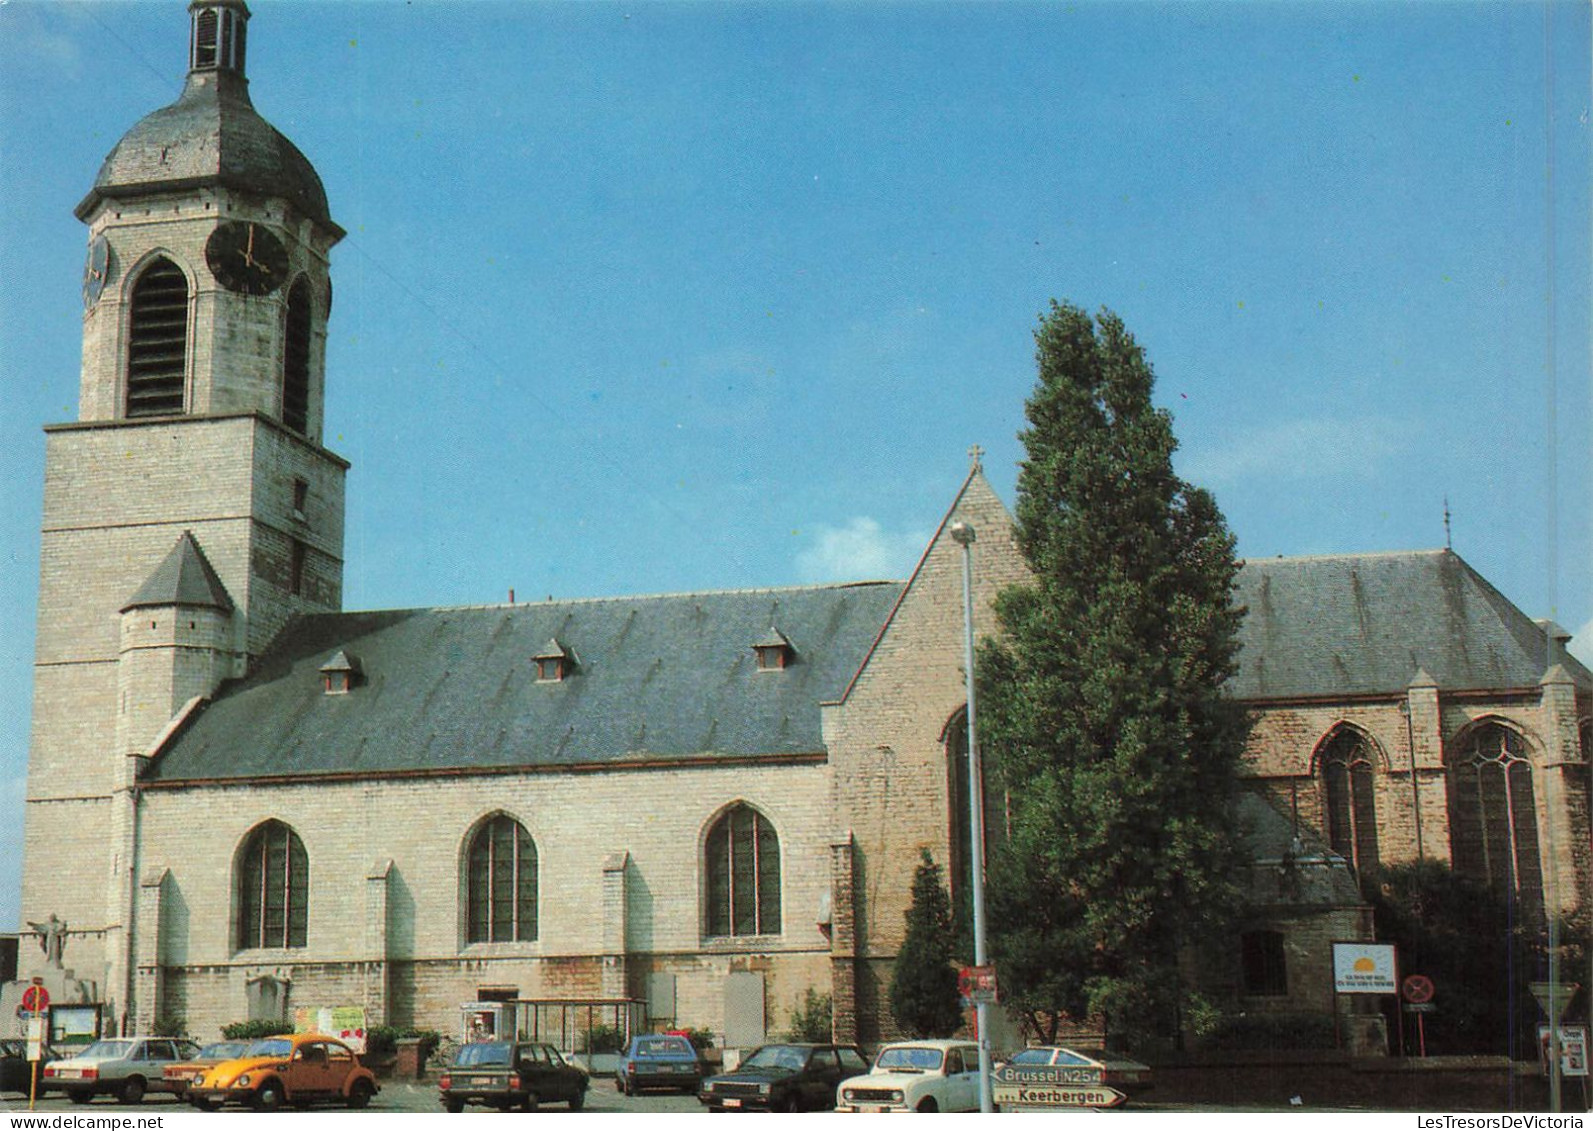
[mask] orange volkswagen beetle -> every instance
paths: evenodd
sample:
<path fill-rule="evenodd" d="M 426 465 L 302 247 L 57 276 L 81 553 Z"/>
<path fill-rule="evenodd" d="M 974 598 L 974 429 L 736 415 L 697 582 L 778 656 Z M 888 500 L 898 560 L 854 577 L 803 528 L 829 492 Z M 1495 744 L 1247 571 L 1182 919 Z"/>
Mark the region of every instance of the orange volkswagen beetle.
<path fill-rule="evenodd" d="M 230 1102 L 245 1104 L 261 1111 L 275 1111 L 287 1104 L 303 1106 L 316 1101 L 341 1101 L 354 1109 L 364 1108 L 379 1089 L 372 1072 L 360 1064 L 357 1055 L 343 1043 L 323 1034 L 309 1033 L 267 1038 L 254 1042 L 242 1057 L 217 1064 L 187 1090 L 186 1099 L 200 1109 L 213 1109 Z"/>

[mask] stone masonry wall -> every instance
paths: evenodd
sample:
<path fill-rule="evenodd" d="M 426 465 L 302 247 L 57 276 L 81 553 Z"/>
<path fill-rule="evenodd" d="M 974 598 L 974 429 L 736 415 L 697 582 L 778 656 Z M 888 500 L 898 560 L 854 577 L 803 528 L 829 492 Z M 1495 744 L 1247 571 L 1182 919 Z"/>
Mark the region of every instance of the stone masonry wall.
<path fill-rule="evenodd" d="M 293 785 L 152 789 L 143 794 L 142 866 L 169 868 L 166 899 L 176 908 L 159 952 L 186 996 L 188 1024 L 196 1030 L 236 1018 L 235 971 L 337 967 L 374 959 L 392 962 L 390 1014 L 417 1024 L 435 1024 L 482 985 L 513 986 L 522 997 L 598 996 L 602 988 L 604 859 L 628 851 L 628 952 L 633 955 L 688 955 L 680 993 L 683 1025 L 720 1022 L 716 980 L 736 963 L 767 957 L 780 1000 L 797 997 L 808 984 L 827 992 L 829 943 L 817 925 L 830 881 L 828 768 L 821 763 L 616 770 Z M 745 939 L 705 939 L 702 844 L 711 821 L 737 800 L 753 805 L 773 822 L 781 844 L 782 926 L 781 934 Z M 465 944 L 462 872 L 467 839 L 483 817 L 505 811 L 524 825 L 538 848 L 539 932 L 535 942 Z M 308 945 L 300 950 L 235 950 L 234 857 L 251 828 L 273 817 L 292 826 L 306 846 L 310 877 Z M 366 954 L 365 891 L 374 863 L 387 861 L 387 955 Z M 221 979 L 220 999 L 199 988 Z M 641 974 L 633 972 L 631 993 L 642 996 Z"/>

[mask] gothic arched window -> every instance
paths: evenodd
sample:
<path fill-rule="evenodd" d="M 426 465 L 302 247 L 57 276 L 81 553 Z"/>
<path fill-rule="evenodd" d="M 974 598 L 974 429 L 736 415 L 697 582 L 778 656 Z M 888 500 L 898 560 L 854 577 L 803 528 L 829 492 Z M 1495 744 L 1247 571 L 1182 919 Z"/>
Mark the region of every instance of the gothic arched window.
<path fill-rule="evenodd" d="M 726 811 L 710 828 L 705 845 L 707 893 L 707 935 L 721 937 L 777 934 L 781 929 L 781 868 L 778 836 L 768 818 L 743 802 Z"/>
<path fill-rule="evenodd" d="M 127 363 L 126 412 L 127 418 L 179 414 L 184 411 L 188 326 L 188 292 L 186 275 L 168 259 L 158 258 L 143 270 L 131 291 Z"/>
<path fill-rule="evenodd" d="M 506 814 L 497 814 L 478 826 L 467 849 L 466 920 L 466 941 L 470 943 L 532 941 L 538 937 L 537 851 L 533 840 L 519 822 Z"/>
<path fill-rule="evenodd" d="M 1379 863 L 1378 836 L 1374 796 L 1374 770 L 1376 754 L 1369 738 L 1354 727 L 1344 726 L 1334 731 L 1319 750 L 1318 770 L 1322 784 L 1325 832 L 1332 850 L 1351 864 L 1361 877 Z"/>
<path fill-rule="evenodd" d="M 306 946 L 309 883 L 307 856 L 300 838 L 288 825 L 272 819 L 252 830 L 240 853 L 236 870 L 238 886 L 238 949 Z"/>
<path fill-rule="evenodd" d="M 282 403 L 282 420 L 287 427 L 302 435 L 307 434 L 309 401 L 312 291 L 308 282 L 302 278 L 293 284 L 289 292 L 286 311 Z"/>
<path fill-rule="evenodd" d="M 1542 903 L 1542 882 L 1532 775 L 1524 739 L 1511 728 L 1490 721 L 1473 730 L 1450 756 L 1448 769 L 1451 843 L 1455 870 L 1510 896 L 1523 898 L 1533 907 Z"/>
<path fill-rule="evenodd" d="M 972 872 L 973 818 L 969 795 L 971 786 L 967 715 L 964 709 L 958 711 L 944 732 L 947 761 L 947 793 L 951 846 L 949 878 L 950 897 L 959 914 L 972 919 Z M 992 778 L 989 761 L 981 758 L 981 767 L 984 820 L 983 857 L 986 863 L 987 875 L 991 850 L 1006 840 L 1006 794 Z"/>

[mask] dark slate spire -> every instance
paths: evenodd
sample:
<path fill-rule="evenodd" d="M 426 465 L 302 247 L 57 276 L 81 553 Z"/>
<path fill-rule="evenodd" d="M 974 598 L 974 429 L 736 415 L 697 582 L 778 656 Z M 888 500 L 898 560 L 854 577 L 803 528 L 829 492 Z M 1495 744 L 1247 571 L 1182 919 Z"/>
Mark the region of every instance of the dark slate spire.
<path fill-rule="evenodd" d="M 234 605 L 224 585 L 204 555 L 191 532 L 186 530 L 171 551 L 120 611 L 124 613 L 135 608 L 177 606 L 210 607 L 231 613 Z"/>

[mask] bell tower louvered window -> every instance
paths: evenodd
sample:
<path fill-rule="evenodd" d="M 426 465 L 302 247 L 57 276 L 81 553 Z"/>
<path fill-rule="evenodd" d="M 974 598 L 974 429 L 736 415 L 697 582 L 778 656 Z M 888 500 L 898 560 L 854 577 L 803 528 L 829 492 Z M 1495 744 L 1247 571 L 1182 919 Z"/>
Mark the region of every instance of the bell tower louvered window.
<path fill-rule="evenodd" d="M 288 428 L 302 435 L 307 434 L 310 381 L 311 290 L 307 281 L 301 279 L 294 284 L 289 292 L 286 315 L 282 405 L 282 421 Z"/>
<path fill-rule="evenodd" d="M 188 293 L 186 276 L 173 262 L 163 258 L 155 260 L 140 276 L 132 289 L 128 349 L 126 417 L 138 417 L 179 414 L 183 412 L 188 340 Z"/>
<path fill-rule="evenodd" d="M 190 42 L 190 69 L 196 71 L 223 69 L 244 72 L 245 44 L 247 13 L 241 4 L 216 3 L 193 6 Z"/>

